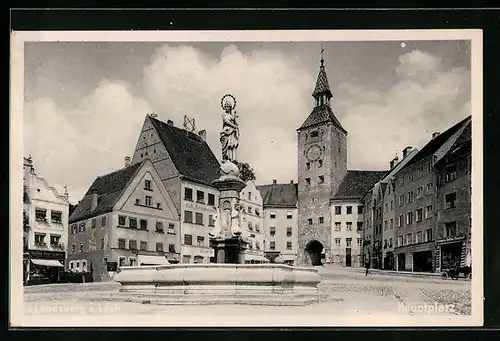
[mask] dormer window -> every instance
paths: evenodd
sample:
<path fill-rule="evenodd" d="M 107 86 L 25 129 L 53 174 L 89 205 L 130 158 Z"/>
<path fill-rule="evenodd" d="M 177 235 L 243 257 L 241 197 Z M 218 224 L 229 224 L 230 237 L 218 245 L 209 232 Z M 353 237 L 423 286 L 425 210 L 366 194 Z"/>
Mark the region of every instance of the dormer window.
<path fill-rule="evenodd" d="M 318 137 L 318 131 L 312 131 L 310 134 L 311 138 Z"/>

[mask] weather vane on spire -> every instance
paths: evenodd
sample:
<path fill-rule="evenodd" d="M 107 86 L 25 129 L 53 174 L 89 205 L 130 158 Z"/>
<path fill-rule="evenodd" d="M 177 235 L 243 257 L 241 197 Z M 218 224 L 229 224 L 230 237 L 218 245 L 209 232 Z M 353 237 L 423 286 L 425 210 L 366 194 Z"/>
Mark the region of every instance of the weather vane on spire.
<path fill-rule="evenodd" d="M 321 63 L 321 66 L 323 66 L 324 62 L 324 48 L 322 43 L 321 46 L 321 61 L 320 59 Z"/>

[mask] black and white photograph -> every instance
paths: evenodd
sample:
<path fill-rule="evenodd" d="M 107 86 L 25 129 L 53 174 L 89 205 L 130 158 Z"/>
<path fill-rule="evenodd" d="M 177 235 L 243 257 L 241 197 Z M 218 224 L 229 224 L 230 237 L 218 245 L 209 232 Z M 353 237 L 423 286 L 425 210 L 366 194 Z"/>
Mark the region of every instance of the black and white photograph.
<path fill-rule="evenodd" d="M 12 326 L 175 327 L 274 326 L 477 326 L 483 324 L 482 109 L 482 38 L 480 30 L 288 31 L 101 31 L 11 32 L 11 150 L 10 307 Z"/>

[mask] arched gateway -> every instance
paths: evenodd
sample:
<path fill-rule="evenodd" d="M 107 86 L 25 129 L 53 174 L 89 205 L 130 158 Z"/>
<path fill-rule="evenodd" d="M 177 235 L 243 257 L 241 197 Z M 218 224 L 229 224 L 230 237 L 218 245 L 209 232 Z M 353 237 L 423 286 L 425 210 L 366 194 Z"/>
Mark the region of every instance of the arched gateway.
<path fill-rule="evenodd" d="M 305 249 L 306 254 L 308 255 L 311 262 L 311 265 L 316 266 L 318 266 L 322 265 L 322 252 L 324 248 L 324 247 L 322 243 L 316 240 L 311 240 L 307 245 Z"/>

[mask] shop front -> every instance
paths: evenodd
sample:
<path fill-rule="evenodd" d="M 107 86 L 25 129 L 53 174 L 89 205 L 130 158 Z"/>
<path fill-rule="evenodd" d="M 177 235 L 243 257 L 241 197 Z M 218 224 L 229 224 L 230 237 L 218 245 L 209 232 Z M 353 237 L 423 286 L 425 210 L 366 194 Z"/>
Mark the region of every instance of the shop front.
<path fill-rule="evenodd" d="M 29 274 L 27 282 L 28 285 L 38 284 L 55 283 L 59 282 L 61 273 L 64 269 L 65 256 L 65 252 L 38 250 L 28 250 L 29 266 Z"/>
<path fill-rule="evenodd" d="M 433 272 L 433 259 L 434 242 L 426 242 L 422 243 L 414 244 L 402 246 L 395 249 L 396 257 L 397 264 L 396 265 L 397 271 L 424 272 Z"/>
<path fill-rule="evenodd" d="M 385 254 L 384 261 L 384 269 L 387 270 L 394 270 L 395 268 L 394 252 L 388 252 Z"/>
<path fill-rule="evenodd" d="M 437 255 L 436 270 L 439 272 L 450 269 L 456 267 L 462 267 L 466 265 L 465 259 L 467 253 L 465 236 L 458 236 L 454 237 L 443 238 L 436 241 L 437 247 L 436 253 Z"/>

